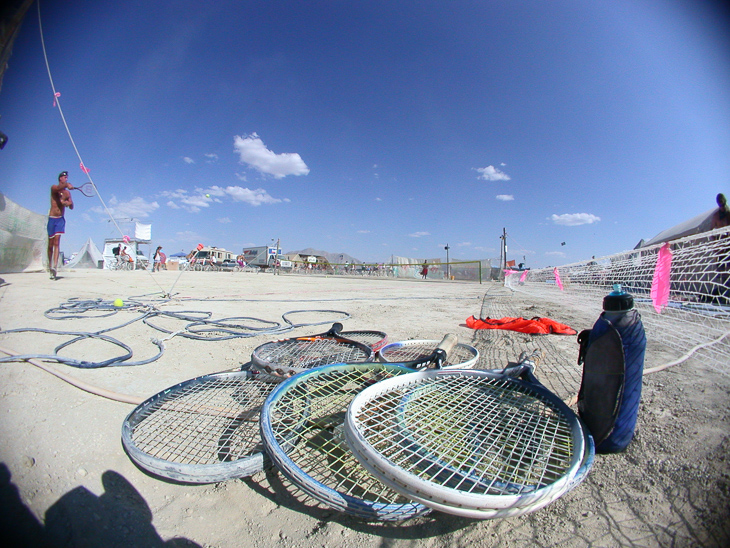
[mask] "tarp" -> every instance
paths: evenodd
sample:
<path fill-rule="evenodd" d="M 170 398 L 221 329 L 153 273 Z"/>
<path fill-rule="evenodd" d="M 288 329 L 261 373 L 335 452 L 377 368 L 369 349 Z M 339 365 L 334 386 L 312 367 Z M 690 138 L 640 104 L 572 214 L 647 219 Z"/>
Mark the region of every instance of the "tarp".
<path fill-rule="evenodd" d="M 46 228 L 48 217 L 31 211 L 19 205 L 0 193 L 0 273 L 19 272 L 42 271 L 47 260 L 47 245 L 48 241 Z"/>
<path fill-rule="evenodd" d="M 549 318 L 537 317 L 530 319 L 511 317 L 506 317 L 498 319 L 489 318 L 479 319 L 472 316 L 466 319 L 466 326 L 473 329 L 495 329 L 515 331 L 523 333 L 541 335 L 551 334 L 574 335 L 578 332 L 567 325 L 558 322 Z"/>
<path fill-rule="evenodd" d="M 717 208 L 715 208 L 691 218 L 670 228 L 666 229 L 647 241 L 641 240 L 634 249 L 653 245 L 673 240 L 711 230 L 712 221 L 712 217 Z"/>
<path fill-rule="evenodd" d="M 90 237 L 71 261 L 66 266 L 69 268 L 98 268 L 99 261 L 103 261 L 103 255 L 94 243 Z"/>
<path fill-rule="evenodd" d="M 139 240 L 143 240 L 147 241 L 151 240 L 151 224 L 144 224 L 136 221 L 135 228 L 135 238 Z"/>

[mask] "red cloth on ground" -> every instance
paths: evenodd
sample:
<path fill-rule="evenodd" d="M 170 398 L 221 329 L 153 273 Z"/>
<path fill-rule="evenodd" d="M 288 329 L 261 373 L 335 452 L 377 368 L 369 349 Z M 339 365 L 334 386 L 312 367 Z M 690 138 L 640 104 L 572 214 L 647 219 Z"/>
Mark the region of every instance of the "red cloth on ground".
<path fill-rule="evenodd" d="M 522 318 L 505 317 L 500 319 L 487 318 L 482 320 L 472 316 L 466 320 L 466 324 L 469 328 L 476 329 L 498 329 L 509 330 L 531 334 L 555 334 L 574 335 L 578 333 L 575 330 L 568 326 L 547 318 L 536 317 L 529 320 Z"/>

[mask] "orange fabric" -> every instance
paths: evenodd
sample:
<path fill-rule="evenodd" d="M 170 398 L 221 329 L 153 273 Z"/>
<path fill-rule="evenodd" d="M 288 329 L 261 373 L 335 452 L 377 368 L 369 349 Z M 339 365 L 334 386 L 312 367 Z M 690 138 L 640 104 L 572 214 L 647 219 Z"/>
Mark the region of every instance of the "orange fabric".
<path fill-rule="evenodd" d="M 474 329 L 497 329 L 510 330 L 530 334 L 555 334 L 574 335 L 578 332 L 568 326 L 555 321 L 549 318 L 542 318 L 536 317 L 529 320 L 522 318 L 505 317 L 500 319 L 487 318 L 482 320 L 472 316 L 466 320 L 467 327 Z"/>

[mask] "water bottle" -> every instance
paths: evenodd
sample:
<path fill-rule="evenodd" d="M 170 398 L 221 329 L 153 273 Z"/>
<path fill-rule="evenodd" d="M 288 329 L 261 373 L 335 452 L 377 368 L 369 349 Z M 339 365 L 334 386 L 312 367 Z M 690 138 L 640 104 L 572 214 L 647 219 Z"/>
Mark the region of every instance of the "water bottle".
<path fill-rule="evenodd" d="M 633 297 L 622 290 L 620 284 L 615 284 L 612 292 L 603 298 L 603 311 L 591 330 L 580 334 L 581 350 L 579 361 L 584 363 L 582 382 L 578 398 L 579 414 L 594 437 L 597 453 L 610 453 L 623 451 L 633 438 L 641 395 L 643 370 L 646 345 L 646 337 L 640 315 L 633 305 Z"/>

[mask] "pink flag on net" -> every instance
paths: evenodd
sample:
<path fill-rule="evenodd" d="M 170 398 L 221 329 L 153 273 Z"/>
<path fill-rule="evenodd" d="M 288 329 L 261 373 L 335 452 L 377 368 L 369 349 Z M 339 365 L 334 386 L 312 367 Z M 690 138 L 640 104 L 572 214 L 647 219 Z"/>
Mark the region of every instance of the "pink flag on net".
<path fill-rule="evenodd" d="M 564 288 L 562 282 L 560 278 L 559 272 L 557 267 L 555 267 L 554 270 L 554 274 L 556 283 L 560 290 L 564 290 Z"/>
<path fill-rule="evenodd" d="M 56 92 L 54 95 L 53 106 L 55 108 L 57 104 L 56 99 L 57 98 L 61 96 L 60 92 Z"/>
<path fill-rule="evenodd" d="M 523 271 L 520 277 L 520 282 L 524 282 L 527 276 L 528 271 L 526 270 L 524 271 Z"/>
<path fill-rule="evenodd" d="M 670 276 L 672 257 L 672 252 L 668 241 L 659 250 L 650 293 L 653 305 L 657 313 L 660 313 L 662 308 L 666 307 L 669 301 L 670 280 Z"/>

